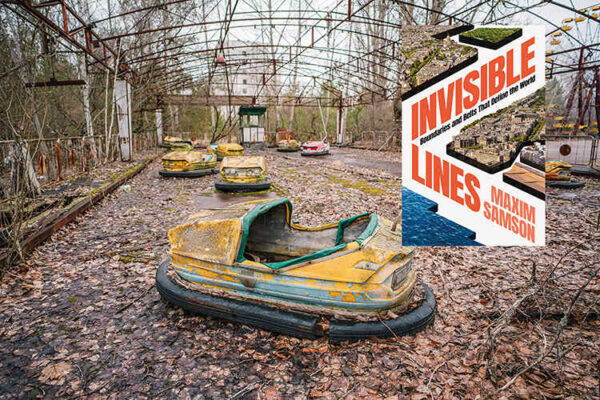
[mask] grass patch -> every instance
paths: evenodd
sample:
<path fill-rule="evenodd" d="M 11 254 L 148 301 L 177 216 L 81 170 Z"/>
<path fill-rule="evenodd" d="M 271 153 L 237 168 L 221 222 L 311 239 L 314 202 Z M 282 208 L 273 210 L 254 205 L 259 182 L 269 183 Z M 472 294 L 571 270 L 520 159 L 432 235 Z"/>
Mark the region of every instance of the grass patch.
<path fill-rule="evenodd" d="M 353 180 L 339 178 L 328 175 L 327 177 L 329 181 L 335 184 L 340 184 L 346 188 L 351 188 L 359 190 L 366 194 L 373 195 L 382 195 L 386 193 L 386 190 L 379 188 L 369 184 L 368 182 L 360 180 L 355 181 Z"/>
<path fill-rule="evenodd" d="M 485 28 L 481 27 L 464 33 L 461 35 L 463 36 L 486 41 L 493 43 L 497 43 L 519 31 L 519 28 Z"/>

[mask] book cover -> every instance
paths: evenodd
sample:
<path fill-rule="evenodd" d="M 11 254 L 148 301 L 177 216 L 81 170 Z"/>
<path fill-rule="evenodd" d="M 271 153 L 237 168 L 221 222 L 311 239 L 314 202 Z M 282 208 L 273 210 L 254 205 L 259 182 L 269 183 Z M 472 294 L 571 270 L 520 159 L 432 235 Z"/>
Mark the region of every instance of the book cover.
<path fill-rule="evenodd" d="M 402 156 L 402 222 L 403 244 L 413 246 L 476 245 L 543 245 L 545 241 L 545 206 L 544 141 L 545 120 L 544 29 L 540 26 L 525 26 L 519 27 L 462 25 L 458 26 L 404 27 L 402 33 L 402 74 L 401 115 L 403 151 Z"/>

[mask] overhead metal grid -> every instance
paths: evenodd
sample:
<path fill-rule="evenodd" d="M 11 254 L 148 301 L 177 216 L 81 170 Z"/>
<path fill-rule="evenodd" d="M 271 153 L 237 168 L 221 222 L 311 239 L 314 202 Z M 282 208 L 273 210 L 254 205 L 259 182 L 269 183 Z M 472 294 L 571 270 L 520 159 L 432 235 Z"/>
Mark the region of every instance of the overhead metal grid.
<path fill-rule="evenodd" d="M 547 54 L 547 74 L 549 78 L 562 75 L 573 75 L 589 86 L 600 65 L 599 48 L 600 20 L 593 6 L 581 8 L 578 1 L 522 0 L 446 2 L 362 0 L 324 0 L 317 2 L 306 0 L 229 0 L 225 1 L 165 0 L 130 2 L 124 5 L 99 1 L 88 2 L 86 17 L 70 0 L 0 0 L 4 6 L 43 29 L 43 35 L 56 35 L 68 50 L 87 54 L 96 64 L 111 71 L 134 72 L 133 84 L 152 84 L 154 92 L 165 101 L 179 101 L 182 91 L 204 89 L 204 105 L 244 105 L 267 99 L 275 104 L 347 106 L 372 103 L 396 98 L 401 54 L 400 28 L 402 24 L 459 24 L 466 23 L 497 24 L 538 23 L 546 25 L 548 38 L 557 41 L 557 31 L 562 35 L 559 46 Z M 568 27 L 550 18 L 545 10 L 558 10 L 561 16 L 570 15 L 573 21 Z M 250 77 L 244 85 L 250 90 L 244 95 L 231 91 L 240 76 Z M 336 97 L 324 86 L 333 86 L 339 90 Z"/>

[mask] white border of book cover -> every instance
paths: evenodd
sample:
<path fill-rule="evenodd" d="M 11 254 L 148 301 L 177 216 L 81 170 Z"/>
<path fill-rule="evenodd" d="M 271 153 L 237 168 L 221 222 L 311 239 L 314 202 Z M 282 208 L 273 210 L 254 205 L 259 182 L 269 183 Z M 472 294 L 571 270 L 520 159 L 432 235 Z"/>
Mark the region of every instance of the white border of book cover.
<path fill-rule="evenodd" d="M 487 171 L 448 154 L 447 147 L 465 126 L 509 106 L 543 88 L 545 81 L 545 39 L 543 26 L 522 26 L 522 35 L 497 49 L 461 43 L 476 48 L 478 52 L 477 61 L 451 74 L 440 81 L 402 100 L 402 148 L 403 211 L 402 216 L 403 245 L 411 246 L 470 245 L 545 245 L 545 200 L 504 181 L 502 176 L 518 161 L 518 157 L 500 171 Z M 457 233 L 466 237 L 465 241 L 445 240 L 445 236 Z M 415 212 L 415 207 L 404 207 L 415 201 L 430 214 Z M 427 219 L 432 216 L 451 221 L 449 226 Z M 482 89 L 482 76 L 492 79 L 488 84 L 487 95 Z M 450 39 L 459 43 L 459 33 Z M 504 26 L 489 26 L 484 28 L 507 28 Z M 421 235 L 407 235 L 411 232 L 421 232 Z"/>

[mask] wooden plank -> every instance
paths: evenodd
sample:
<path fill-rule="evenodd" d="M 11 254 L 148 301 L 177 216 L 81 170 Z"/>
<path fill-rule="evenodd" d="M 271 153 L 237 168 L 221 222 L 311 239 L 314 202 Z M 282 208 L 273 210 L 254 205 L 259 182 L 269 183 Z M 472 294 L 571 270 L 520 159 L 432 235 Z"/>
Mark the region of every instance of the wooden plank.
<path fill-rule="evenodd" d="M 511 169 L 503 174 L 503 181 L 541 199 L 545 199 L 545 177 L 541 172 L 537 172 L 534 170 L 527 169 L 527 167 L 515 164 Z"/>

